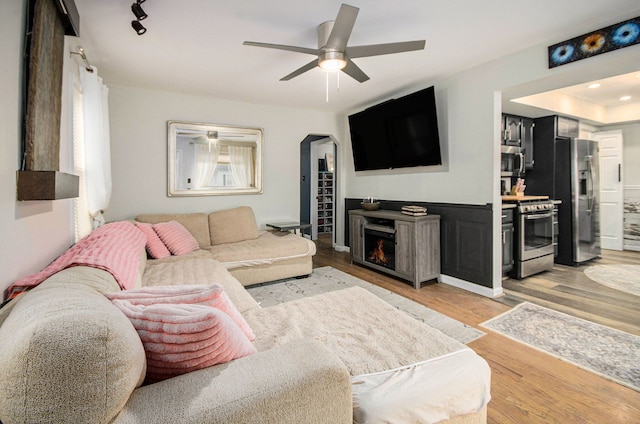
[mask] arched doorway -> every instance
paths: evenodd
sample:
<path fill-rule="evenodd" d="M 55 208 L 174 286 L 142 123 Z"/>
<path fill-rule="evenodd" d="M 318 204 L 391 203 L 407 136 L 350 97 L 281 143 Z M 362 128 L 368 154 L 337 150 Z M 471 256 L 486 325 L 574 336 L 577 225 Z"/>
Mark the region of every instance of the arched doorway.
<path fill-rule="evenodd" d="M 335 244 L 335 223 L 337 175 L 337 150 L 334 138 L 329 135 L 309 134 L 300 144 L 300 222 L 307 222 L 312 224 L 310 229 L 305 230 L 305 234 L 313 240 L 322 237 L 330 237 L 331 241 Z"/>

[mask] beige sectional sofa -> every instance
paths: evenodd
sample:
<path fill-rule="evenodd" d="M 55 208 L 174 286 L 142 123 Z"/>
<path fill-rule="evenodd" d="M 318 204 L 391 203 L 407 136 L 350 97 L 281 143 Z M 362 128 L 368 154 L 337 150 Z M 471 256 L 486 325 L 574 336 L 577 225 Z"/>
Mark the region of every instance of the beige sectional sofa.
<path fill-rule="evenodd" d="M 288 278 L 307 275 L 312 272 L 312 257 L 316 252 L 315 244 L 311 241 L 287 232 L 259 231 L 252 208 L 247 206 L 208 213 L 174 214 L 141 214 L 136 217 L 136 221 L 154 224 L 174 220 L 180 223 L 194 235 L 202 251 L 196 254 L 206 254 L 221 263 L 244 285 L 248 285 Z"/>
<path fill-rule="evenodd" d="M 0 421 L 5 424 L 34 422 L 43 423 L 297 423 L 440 422 L 450 424 L 485 423 L 490 371 L 485 361 L 464 345 L 411 318 L 366 291 L 356 287 L 262 309 L 248 293 L 233 271 L 238 269 L 213 258 L 215 242 L 208 246 L 202 216 L 170 216 L 181 221 L 205 247 L 192 253 L 149 261 L 141 248 L 136 287 L 220 284 L 257 336 L 253 343 L 258 353 L 151 384 L 144 384 L 146 361 L 144 347 L 132 323 L 103 293 L 118 292 L 121 287 L 111 273 L 90 266 L 73 266 L 56 273 L 0 309 Z M 268 267 L 294 258 L 258 257 L 254 263 L 245 257 L 243 267 Z M 402 386 L 387 390 L 391 381 L 405 380 Z M 137 219 L 153 221 L 162 217 L 145 215 Z M 248 269 L 249 281 L 260 280 Z M 236 215 L 242 223 L 248 216 Z"/>

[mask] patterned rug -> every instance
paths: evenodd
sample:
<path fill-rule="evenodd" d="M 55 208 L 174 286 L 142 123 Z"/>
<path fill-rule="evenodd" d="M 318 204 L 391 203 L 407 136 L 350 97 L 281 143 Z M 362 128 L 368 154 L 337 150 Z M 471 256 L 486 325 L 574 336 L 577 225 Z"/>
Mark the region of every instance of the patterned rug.
<path fill-rule="evenodd" d="M 581 319 L 530 303 L 525 301 L 508 311 L 481 324 L 482 326 L 537 349 L 640 392 L 640 337 Z"/>
<path fill-rule="evenodd" d="M 596 265 L 588 267 L 584 271 L 585 275 L 592 280 L 598 283 L 614 289 L 635 295 L 640 297 L 640 265 Z"/>
<path fill-rule="evenodd" d="M 300 279 L 289 279 L 255 285 L 247 288 L 248 292 L 259 302 L 262 307 L 267 307 L 297 299 L 322 293 L 357 286 L 364 288 L 398 309 L 465 344 L 477 339 L 486 334 L 472 327 L 446 316 L 404 297 L 331 267 L 314 268 L 312 273 L 309 277 Z"/>

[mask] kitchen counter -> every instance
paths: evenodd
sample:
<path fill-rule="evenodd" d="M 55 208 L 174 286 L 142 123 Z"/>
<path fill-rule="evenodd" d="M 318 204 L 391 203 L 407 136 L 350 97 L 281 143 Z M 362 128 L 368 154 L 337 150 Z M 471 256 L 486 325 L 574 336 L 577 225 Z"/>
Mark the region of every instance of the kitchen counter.
<path fill-rule="evenodd" d="M 550 196 L 529 196 L 525 195 L 523 196 L 507 195 L 503 195 L 502 197 L 502 201 L 505 202 L 531 201 L 534 200 L 548 200 Z"/>

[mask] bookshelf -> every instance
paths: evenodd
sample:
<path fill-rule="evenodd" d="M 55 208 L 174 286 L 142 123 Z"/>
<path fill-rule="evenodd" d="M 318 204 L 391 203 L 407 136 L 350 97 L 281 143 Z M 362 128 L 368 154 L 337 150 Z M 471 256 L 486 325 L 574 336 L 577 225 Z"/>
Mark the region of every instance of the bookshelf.
<path fill-rule="evenodd" d="M 318 189 L 317 198 L 318 202 L 317 215 L 317 233 L 333 233 L 334 211 L 334 176 L 332 172 L 324 171 L 318 171 Z"/>

